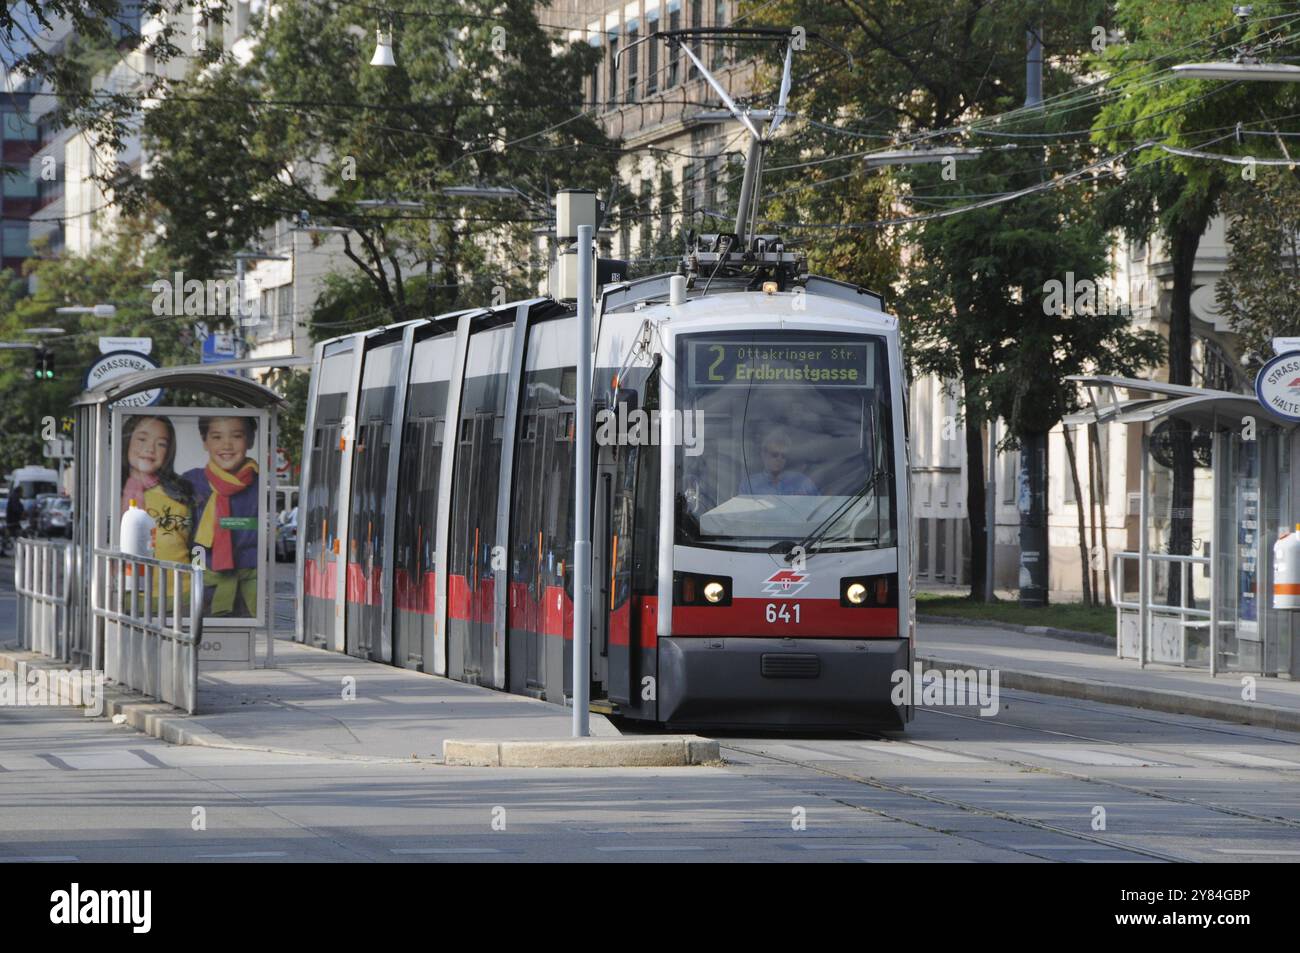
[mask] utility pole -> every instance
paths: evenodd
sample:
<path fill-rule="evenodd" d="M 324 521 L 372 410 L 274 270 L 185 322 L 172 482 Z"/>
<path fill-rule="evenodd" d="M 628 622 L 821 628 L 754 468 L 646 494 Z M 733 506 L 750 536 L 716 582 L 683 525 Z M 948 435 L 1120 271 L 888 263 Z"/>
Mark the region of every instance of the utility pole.
<path fill-rule="evenodd" d="M 577 319 L 578 327 L 575 410 L 575 499 L 573 677 L 573 702 L 572 733 L 575 738 L 589 736 L 590 678 L 590 654 L 591 496 L 590 478 L 591 375 L 591 342 L 594 289 L 593 260 L 593 226 L 585 223 L 577 228 Z"/>
<path fill-rule="evenodd" d="M 1020 519 L 1019 602 L 1022 606 L 1041 606 L 1047 604 L 1048 584 L 1048 535 L 1046 503 L 1048 433 L 1040 432 L 1020 434 L 1021 455 L 1017 497 Z M 1042 24 L 1031 24 L 1027 30 L 1026 87 L 1025 109 L 1039 109 L 1042 105 Z"/>

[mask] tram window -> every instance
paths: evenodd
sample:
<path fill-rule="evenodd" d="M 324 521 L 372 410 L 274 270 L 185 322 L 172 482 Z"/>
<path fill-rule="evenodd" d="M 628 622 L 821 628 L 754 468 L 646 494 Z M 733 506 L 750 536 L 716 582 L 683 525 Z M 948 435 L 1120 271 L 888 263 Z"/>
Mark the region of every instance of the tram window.
<path fill-rule="evenodd" d="M 678 543 L 726 548 L 763 549 L 786 543 L 833 549 L 876 548 L 895 546 L 891 402 L 884 343 L 875 337 L 812 332 L 774 337 L 769 330 L 685 336 L 678 346 L 678 392 L 683 434 L 694 434 L 694 453 L 689 438 L 676 448 L 676 503 Z"/>
<path fill-rule="evenodd" d="M 433 421 L 433 430 L 432 443 L 441 445 L 444 440 L 444 427 L 445 421 L 441 418 Z"/>

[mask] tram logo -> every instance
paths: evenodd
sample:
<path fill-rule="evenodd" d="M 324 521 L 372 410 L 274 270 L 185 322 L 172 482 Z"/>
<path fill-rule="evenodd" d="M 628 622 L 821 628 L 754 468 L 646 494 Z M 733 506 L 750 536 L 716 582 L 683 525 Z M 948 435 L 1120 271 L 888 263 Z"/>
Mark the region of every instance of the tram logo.
<path fill-rule="evenodd" d="M 766 594 L 774 596 L 793 596 L 808 586 L 809 574 L 793 569 L 783 569 L 774 573 L 766 579 L 763 591 Z"/>

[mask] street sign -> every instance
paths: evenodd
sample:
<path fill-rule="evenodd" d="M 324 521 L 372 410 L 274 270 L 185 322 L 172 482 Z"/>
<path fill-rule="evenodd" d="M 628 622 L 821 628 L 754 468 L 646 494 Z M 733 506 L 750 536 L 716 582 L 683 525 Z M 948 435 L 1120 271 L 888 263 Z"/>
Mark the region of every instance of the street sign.
<path fill-rule="evenodd" d="M 1300 351 L 1300 337 L 1275 337 L 1272 342 L 1275 354 L 1279 356 L 1290 353 Z"/>
<path fill-rule="evenodd" d="M 100 353 L 106 355 L 116 351 L 131 351 L 147 355 L 151 353 L 152 347 L 152 339 L 147 337 L 120 337 L 102 336 L 98 338 Z"/>
<path fill-rule="evenodd" d="M 92 363 L 85 376 L 85 388 L 90 389 L 107 381 L 142 371 L 157 369 L 160 365 L 148 356 L 134 351 L 122 350 L 105 354 Z M 155 404 L 161 399 L 162 391 L 156 388 L 129 396 L 113 403 L 112 407 L 141 407 Z"/>
<path fill-rule="evenodd" d="M 55 438 L 46 442 L 43 446 L 43 456 L 47 458 L 66 459 L 70 459 L 74 456 L 73 447 L 73 441 L 66 438 Z"/>
<path fill-rule="evenodd" d="M 201 363 L 206 364 L 228 362 L 236 359 L 236 342 L 233 334 L 227 331 L 209 332 L 203 342 Z"/>
<path fill-rule="evenodd" d="M 1276 415 L 1290 421 L 1300 422 L 1300 352 L 1291 352 L 1279 355 L 1264 365 L 1255 381 L 1256 396 L 1262 405 Z"/>

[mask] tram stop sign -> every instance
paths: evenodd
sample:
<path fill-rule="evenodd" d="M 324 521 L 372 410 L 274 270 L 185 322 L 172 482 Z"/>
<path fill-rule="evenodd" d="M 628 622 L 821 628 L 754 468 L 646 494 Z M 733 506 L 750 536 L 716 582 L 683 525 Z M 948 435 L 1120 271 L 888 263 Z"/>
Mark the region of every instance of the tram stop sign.
<path fill-rule="evenodd" d="M 147 355 L 133 350 L 117 350 L 102 355 L 92 363 L 86 372 L 84 386 L 88 390 L 113 379 L 144 371 L 159 369 L 160 364 Z M 113 403 L 112 407 L 143 407 L 158 403 L 162 395 L 161 389 L 156 388 L 133 394 Z"/>
<path fill-rule="evenodd" d="M 1300 422 L 1300 350 L 1280 354 L 1265 364 L 1261 369 L 1255 381 L 1256 396 L 1260 403 L 1275 415 L 1293 422 Z"/>

